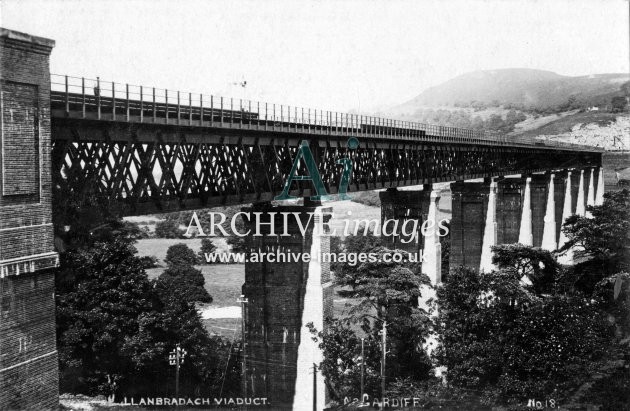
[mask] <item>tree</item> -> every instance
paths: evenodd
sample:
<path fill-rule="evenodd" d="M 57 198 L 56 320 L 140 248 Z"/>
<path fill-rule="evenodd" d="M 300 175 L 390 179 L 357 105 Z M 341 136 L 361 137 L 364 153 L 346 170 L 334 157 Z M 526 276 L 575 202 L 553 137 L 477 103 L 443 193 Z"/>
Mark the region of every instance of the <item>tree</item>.
<path fill-rule="evenodd" d="M 630 191 L 625 189 L 620 191 L 606 193 L 603 205 L 586 207 L 592 213 L 592 218 L 577 216 L 570 217 L 563 226 L 563 230 L 569 239 L 566 248 L 570 246 L 577 246 L 579 256 L 587 259 L 572 267 L 570 273 L 577 289 L 595 298 L 601 308 L 611 316 L 622 335 L 628 335 L 630 331 L 630 305 L 629 294 L 630 280 L 627 273 L 630 269 Z"/>
<path fill-rule="evenodd" d="M 616 330 L 619 337 L 625 337 L 630 336 L 630 274 L 626 272 L 622 272 L 607 277 L 600 281 L 595 287 L 593 296 L 597 302 L 599 307 L 611 315 L 616 327 Z"/>
<path fill-rule="evenodd" d="M 366 235 L 352 235 L 344 237 L 342 242 L 336 237 L 331 237 L 331 251 L 337 253 L 345 253 L 345 255 L 357 255 L 360 253 L 366 253 L 371 251 L 378 247 L 383 245 L 384 241 L 381 237 L 375 237 L 373 229 L 368 229 Z M 333 261 L 331 264 L 331 269 L 334 273 L 340 285 L 343 281 L 348 281 L 356 276 L 356 266 L 354 263 Z M 365 233 L 365 225 L 361 224 L 356 232 L 360 233 Z M 344 296 L 347 295 L 343 291 L 339 294 Z M 343 280 L 344 276 L 348 279 Z"/>
<path fill-rule="evenodd" d="M 499 131 L 503 128 L 505 124 L 504 121 L 500 115 L 496 114 L 492 114 L 488 119 L 485 124 L 486 127 L 491 130 Z"/>
<path fill-rule="evenodd" d="M 206 259 L 206 255 L 214 254 L 216 252 L 217 248 L 212 241 L 208 238 L 203 238 L 201 241 L 201 249 L 198 256 L 198 261 L 202 262 L 200 263 L 210 264 L 211 262 Z"/>
<path fill-rule="evenodd" d="M 166 219 L 168 220 L 161 221 L 156 224 L 155 231 L 155 236 L 158 238 L 182 238 L 183 231 L 179 229 L 179 224 L 175 221 L 170 219 Z"/>
<path fill-rule="evenodd" d="M 133 360 L 123 354 L 127 341 L 138 332 L 138 317 L 143 313 L 149 313 L 153 311 L 152 288 L 139 260 L 133 256 L 133 250 L 130 245 L 122 241 L 116 241 L 109 243 L 98 243 L 93 247 L 61 254 L 60 269 L 56 278 L 57 330 L 62 386 L 73 385 L 82 379 L 87 387 L 81 388 L 92 390 L 109 375 L 116 379 L 123 378 L 127 371 L 134 368 Z"/>
<path fill-rule="evenodd" d="M 188 265 L 192 266 L 198 263 L 198 258 L 197 254 L 184 243 L 180 243 L 170 246 L 167 250 L 166 256 L 164 261 L 170 266 L 184 265 Z"/>
<path fill-rule="evenodd" d="M 521 403 L 523 398 L 553 396 L 558 402 L 566 399 L 571 392 L 582 384 L 592 365 L 601 359 L 610 345 L 611 329 L 603 319 L 603 313 L 591 304 L 590 299 L 579 296 L 554 295 L 545 297 L 531 292 L 521 285 L 519 273 L 514 269 L 481 274 L 465 266 L 452 271 L 447 281 L 438 290 L 440 309 L 438 320 L 440 343 L 436 355 L 439 365 L 447 366 L 447 381 L 456 387 L 480 390 L 489 403 Z"/>
<path fill-rule="evenodd" d="M 201 271 L 189 265 L 183 264 L 175 264 L 168 267 L 159 277 L 156 286 L 158 292 L 162 297 L 176 290 L 187 301 L 192 303 L 196 302 L 211 303 L 213 299 L 205 288 L 205 280 Z"/>
<path fill-rule="evenodd" d="M 370 251 L 375 257 L 373 262 L 369 260 L 361 264 L 353 270 L 345 269 L 336 274 L 336 283 L 350 288 L 346 295 L 359 299 L 359 303 L 352 307 L 349 312 L 353 321 L 362 324 L 365 332 L 371 332 L 375 339 L 383 321 L 387 321 L 391 361 L 387 371 L 388 375 L 402 377 L 408 376 L 418 379 L 428 378 L 430 370 L 430 362 L 422 346 L 428 335 L 431 325 L 428 315 L 418 307 L 418 299 L 421 295 L 420 288 L 423 284 L 430 284 L 428 277 L 419 273 L 418 265 L 409 263 L 404 265 L 392 262 L 385 262 L 384 254 L 403 253 L 399 250 L 390 250 L 379 245 Z M 377 324 L 371 325 L 372 317 L 378 319 Z"/>
<path fill-rule="evenodd" d="M 569 240 L 560 251 L 563 251 L 571 247 L 577 247 L 576 256 L 588 259 L 572 268 L 577 287 L 590 295 L 595 285 L 604 278 L 617 272 L 630 270 L 630 191 L 626 189 L 620 191 L 605 193 L 603 206 L 588 206 L 587 210 L 592 214 L 592 218 L 575 215 L 568 218 L 562 229 Z"/>
<path fill-rule="evenodd" d="M 219 371 L 215 370 L 222 341 L 209 338 L 193 304 L 187 302 L 184 294 L 176 287 L 170 287 L 167 292 L 160 293 L 144 272 L 141 260 L 135 256 L 135 250 L 128 242 L 115 239 L 62 253 L 59 271 L 56 276 L 57 334 L 61 378 L 60 385 L 63 391 L 90 394 L 114 394 L 125 396 L 171 393 L 172 389 L 171 373 L 167 361 L 168 352 L 180 342 L 190 355 L 186 371 L 182 373 L 190 383 L 184 391 L 198 387 L 216 387 Z"/>
<path fill-rule="evenodd" d="M 143 268 L 147 269 L 152 268 L 156 268 L 158 265 L 158 261 L 157 257 L 153 256 L 144 256 L 139 258 L 142 264 Z"/>
<path fill-rule="evenodd" d="M 507 244 L 507 245 L 492 246 L 493 255 L 492 260 L 499 270 L 515 272 L 521 279 L 524 275 L 532 282 L 534 290 L 537 294 L 554 292 L 555 284 L 560 267 L 556 260 L 549 251 L 520 244 Z"/>
<path fill-rule="evenodd" d="M 326 384 L 333 398 L 340 402 L 345 398 L 360 398 L 361 370 L 361 338 L 351 329 L 351 324 L 348 320 L 332 319 L 325 319 L 325 331 L 317 330 L 311 324 L 307 324 L 324 355 L 324 359 L 320 365 L 322 372 L 326 379 Z M 379 341 L 374 339 L 373 333 L 368 333 L 365 337 L 364 345 L 365 349 L 365 375 L 365 392 L 371 397 L 380 397 L 380 358 Z"/>
<path fill-rule="evenodd" d="M 120 210 L 114 207 L 106 193 L 100 192 L 99 182 L 69 170 L 68 182 L 53 174 L 53 213 L 55 234 L 60 245 L 60 266 L 55 277 L 57 344 L 59 354 L 60 384 L 62 392 L 93 394 L 117 394 L 116 401 L 122 397 L 174 395 L 172 370 L 167 361 L 169 351 L 179 344 L 187 350 L 189 355 L 182 369 L 182 396 L 211 395 L 219 390 L 221 378 L 233 379 L 233 367 L 226 367 L 223 359 L 228 350 L 226 342 L 219 338 L 209 337 L 193 304 L 188 302 L 176 287 L 161 293 L 156 292 L 156 282 L 149 280 L 144 270 L 145 261 L 137 257 L 133 244 L 140 234 L 136 225 L 124 222 L 119 216 Z M 227 395 L 238 394 L 228 390 Z"/>
<path fill-rule="evenodd" d="M 616 96 L 611 99 L 612 111 L 613 112 L 621 112 L 625 110 L 627 106 L 627 102 L 626 97 L 622 96 Z"/>

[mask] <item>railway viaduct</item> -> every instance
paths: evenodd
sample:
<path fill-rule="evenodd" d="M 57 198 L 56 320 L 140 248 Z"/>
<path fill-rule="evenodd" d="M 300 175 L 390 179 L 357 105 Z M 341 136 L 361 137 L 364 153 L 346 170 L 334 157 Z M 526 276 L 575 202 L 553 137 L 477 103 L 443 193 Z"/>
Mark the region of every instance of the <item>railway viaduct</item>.
<path fill-rule="evenodd" d="M 282 189 L 302 140 L 308 143 L 328 194 L 336 195 L 341 168 L 337 160 L 350 157 L 354 168 L 348 192 L 381 189 L 382 219 L 432 218 L 439 196 L 435 183 L 452 183 L 451 266 L 463 264 L 483 270 L 492 269 L 489 253 L 491 245 L 519 242 L 554 250 L 564 242 L 559 226 L 570 213 L 584 214 L 586 205 L 602 201 L 601 150 L 589 147 L 514 138 L 495 134 L 372 117 L 189 93 L 50 74 L 49 59 L 54 41 L 0 28 L 0 217 L 0 408 L 53 408 L 58 402 L 54 306 L 54 271 L 59 259 L 54 244 L 52 196 L 64 192 L 79 194 L 86 186 L 102 195 L 125 216 L 230 204 L 248 204 L 268 218 L 283 210 L 318 214 L 302 235 L 293 221 L 287 221 L 289 237 L 248 237 L 250 249 L 327 252 L 329 238 L 314 228 L 323 225 L 332 203 L 305 202 L 301 205 L 276 205 L 270 202 Z M 302 337 L 307 320 L 319 325 L 333 305 L 329 264 L 301 263 L 247 263 L 243 292 L 248 299 L 246 314 L 246 376 L 242 388 L 248 396 L 267 397 L 276 405 L 293 404 L 304 368 L 312 365 L 311 357 L 305 358 L 310 339 Z M 389 237 L 393 247 L 428 251 L 428 262 L 422 267 L 434 284 L 440 283 L 439 242 L 434 235 L 418 243 L 403 244 L 400 237 Z M 311 183 L 304 181 L 291 187 L 291 194 L 301 198 L 313 195 Z M 346 144 L 351 136 L 360 142 L 355 149 Z M 397 190 L 406 186 L 422 186 L 423 190 Z"/>

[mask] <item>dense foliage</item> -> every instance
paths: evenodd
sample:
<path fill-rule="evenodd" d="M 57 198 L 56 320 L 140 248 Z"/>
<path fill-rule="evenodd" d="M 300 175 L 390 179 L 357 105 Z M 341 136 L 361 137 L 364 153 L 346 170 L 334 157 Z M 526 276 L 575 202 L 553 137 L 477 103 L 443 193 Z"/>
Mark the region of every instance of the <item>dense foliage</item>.
<path fill-rule="evenodd" d="M 516 244 L 494 247 L 493 262 L 499 271 L 480 275 L 473 270 L 461 267 L 451 271 L 447 280 L 438 291 L 440 314 L 438 321 L 441 345 L 437 353 L 438 363 L 447 367 L 447 381 L 453 387 L 479 391 L 488 403 L 524 404 L 527 398 L 553 398 L 566 402 L 577 398 L 578 387 L 614 409 L 627 397 L 618 393 L 629 388 L 630 377 L 601 370 L 614 370 L 626 350 L 618 343 L 630 334 L 630 276 L 627 272 L 630 241 L 630 194 L 627 190 L 606 194 L 604 205 L 586 208 L 593 217 L 571 216 L 563 228 L 569 239 L 568 247 L 575 247 L 578 265 L 562 268 L 548 251 Z M 617 378 L 612 385 L 587 383 L 593 374 L 608 379 Z"/>
<path fill-rule="evenodd" d="M 168 295 L 174 290 L 178 291 L 179 295 L 187 301 L 193 303 L 198 302 L 207 303 L 211 303 L 213 299 L 205 288 L 205 280 L 201 271 L 192 266 L 198 263 L 199 258 L 197 254 L 185 244 L 179 243 L 169 247 L 166 254 L 165 261 L 168 265 L 167 269 L 160 275 L 156 282 L 156 290 L 161 294 Z"/>
<path fill-rule="evenodd" d="M 354 298 L 355 302 L 349 311 L 349 317 L 343 321 L 332 323 L 333 332 L 323 333 L 322 338 L 322 346 L 329 365 L 324 368 L 336 386 L 336 392 L 344 396 L 357 396 L 357 387 L 352 388 L 356 377 L 356 367 L 347 369 L 341 375 L 338 364 L 346 364 L 349 358 L 357 354 L 356 345 L 360 340 L 351 330 L 350 324 L 354 324 L 355 328 L 360 327 L 369 347 L 378 351 L 383 323 L 387 323 L 387 335 L 388 365 L 386 369 L 387 380 L 393 380 L 398 377 L 407 377 L 415 379 L 425 379 L 429 377 L 431 364 L 422 346 L 428 334 L 430 323 L 427 313 L 418 307 L 418 299 L 421 295 L 421 287 L 428 282 L 428 278 L 419 272 L 419 264 L 401 264 L 383 261 L 386 253 L 401 252 L 383 247 L 381 239 L 372 235 L 346 237 L 342 245 L 335 245 L 346 253 L 370 252 L 377 256 L 377 261 L 371 261 L 355 264 L 349 262 L 333 264 L 336 284 L 342 288 L 340 292 L 343 296 Z M 376 363 L 368 363 L 368 367 L 377 367 Z M 377 394 L 371 390 L 370 395 Z"/>
<path fill-rule="evenodd" d="M 168 292 L 147 277 L 144 269 L 155 261 L 138 258 L 132 242 L 146 235 L 135 225 L 124 221 L 117 216 L 118 211 L 106 198 L 95 191 L 96 182 L 71 172 L 67 177 L 72 182 L 54 181 L 57 189 L 53 198 L 55 235 L 55 244 L 60 254 L 60 263 L 55 284 L 57 343 L 59 354 L 60 392 L 115 395 L 115 400 L 135 396 L 172 396 L 175 390 L 174 369 L 168 362 L 168 353 L 179 344 L 189 353 L 181 369 L 181 394 L 185 396 L 211 395 L 220 391 L 223 382 L 238 379 L 238 356 L 231 356 L 231 362 L 226 363 L 230 349 L 225 340 L 209 336 L 194 305 L 178 287 L 168 287 Z M 238 385 L 231 384 L 222 393 L 226 395 L 237 395 L 239 390 Z"/>
<path fill-rule="evenodd" d="M 626 189 L 616 192 L 606 193 L 604 204 L 600 206 L 588 206 L 587 210 L 592 214 L 592 218 L 574 215 L 567 219 L 563 227 L 563 231 L 568 236 L 568 241 L 564 248 L 575 247 L 577 257 L 588 258 L 587 265 L 589 271 L 596 271 L 600 274 L 595 276 L 589 281 L 583 281 L 585 287 L 591 286 L 608 275 L 630 269 L 630 191 Z M 584 289 L 590 292 L 592 288 Z M 578 271 L 583 267 L 578 266 Z"/>
<path fill-rule="evenodd" d="M 189 265 L 196 265 L 198 262 L 198 255 L 191 249 L 187 245 L 182 243 L 178 243 L 170 246 L 167 250 L 166 256 L 164 261 L 170 266 Z"/>
<path fill-rule="evenodd" d="M 380 397 L 380 344 L 372 332 L 364 335 L 364 347 L 365 359 L 361 359 L 361 339 L 353 329 L 350 320 L 328 319 L 324 331 L 315 330 L 311 325 L 311 330 L 324 353 L 324 359 L 320 365 L 322 372 L 326 379 L 327 386 L 333 398 L 339 400 L 361 398 L 361 362 L 364 361 L 365 393 L 372 397 Z"/>
<path fill-rule="evenodd" d="M 180 297 L 191 303 L 197 302 L 208 303 L 214 301 L 204 286 L 205 280 L 201 271 L 190 265 L 171 265 L 158 278 L 156 284 L 157 291 L 162 295 L 167 295 L 177 290 Z"/>
<path fill-rule="evenodd" d="M 212 263 L 206 259 L 206 255 L 214 254 L 218 248 L 214 244 L 211 239 L 207 238 L 202 238 L 201 243 L 201 248 L 198 256 L 198 260 L 200 264 L 208 264 Z"/>
<path fill-rule="evenodd" d="M 184 232 L 185 231 L 180 230 L 179 225 L 176 220 L 170 219 L 157 222 L 155 228 L 155 236 L 158 238 L 181 238 Z"/>
<path fill-rule="evenodd" d="M 609 343 L 612 334 L 603 314 L 592 306 L 589 299 L 578 296 L 554 295 L 545 298 L 529 290 L 521 282 L 521 276 L 515 271 L 501 271 L 480 275 L 475 271 L 465 267 L 451 271 L 448 281 L 437 291 L 441 309 L 438 321 L 441 345 L 437 354 L 439 364 L 447 367 L 447 379 L 450 384 L 470 389 L 481 390 L 490 402 L 523 402 L 529 397 L 560 398 L 570 389 L 576 388 L 591 362 L 600 359 Z"/>
<path fill-rule="evenodd" d="M 226 349 L 221 340 L 209 337 L 193 304 L 189 303 L 176 287 L 166 293 L 156 292 L 153 282 L 148 279 L 134 249 L 128 241 L 113 239 L 63 253 L 56 284 L 57 330 L 62 392 L 113 394 L 120 396 L 146 395 L 172 393 L 174 388 L 172 367 L 168 365 L 168 352 L 179 344 L 189 352 L 189 359 L 182 369 L 182 392 L 191 394 L 200 390 L 207 392 L 218 384 L 221 375 L 216 366 L 224 357 Z"/>

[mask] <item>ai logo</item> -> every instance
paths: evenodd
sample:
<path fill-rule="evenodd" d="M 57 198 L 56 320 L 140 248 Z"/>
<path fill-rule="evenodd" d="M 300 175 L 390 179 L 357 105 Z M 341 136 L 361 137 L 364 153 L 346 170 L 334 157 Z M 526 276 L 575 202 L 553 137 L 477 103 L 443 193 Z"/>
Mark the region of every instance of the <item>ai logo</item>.
<path fill-rule="evenodd" d="M 317 194 L 310 197 L 311 200 L 323 200 L 330 199 L 322 180 L 314 158 L 308 144 L 308 141 L 304 140 L 301 143 L 288 178 L 284 186 L 282 193 L 273 199 L 278 200 L 294 199 L 297 198 L 288 194 L 293 181 L 300 181 L 311 180 Z M 351 199 L 347 192 L 351 177 L 352 169 L 352 160 L 348 157 L 337 160 L 336 163 L 343 166 L 342 174 L 338 189 L 339 200 Z M 304 160 L 306 168 L 309 174 L 308 176 L 302 176 L 296 175 L 297 170 L 302 159 Z M 347 144 L 348 150 L 355 150 L 359 145 L 359 141 L 353 137 L 348 140 Z"/>

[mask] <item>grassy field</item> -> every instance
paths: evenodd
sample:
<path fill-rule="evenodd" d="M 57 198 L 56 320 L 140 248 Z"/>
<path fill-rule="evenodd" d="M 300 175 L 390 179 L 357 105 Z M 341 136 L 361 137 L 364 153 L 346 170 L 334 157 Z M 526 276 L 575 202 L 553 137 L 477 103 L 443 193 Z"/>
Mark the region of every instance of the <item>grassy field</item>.
<path fill-rule="evenodd" d="M 240 307 L 236 300 L 241 294 L 245 276 L 245 266 L 241 264 L 217 264 L 215 265 L 202 265 L 195 267 L 202 271 L 205 281 L 205 287 L 213 299 L 212 303 L 199 306 L 205 326 L 211 334 L 231 338 L 240 336 Z M 378 192 L 367 192 L 365 193 L 355 193 L 364 204 L 353 201 L 343 201 L 331 203 L 335 216 L 330 223 L 331 228 L 336 229 L 339 234 L 343 233 L 345 219 L 374 219 L 380 222 L 380 208 L 370 205 L 379 203 Z M 200 251 L 201 239 L 197 238 L 190 239 L 140 239 L 136 244 L 139 256 L 154 256 L 158 258 L 160 267 L 148 269 L 147 273 L 150 278 L 157 278 L 165 269 L 164 259 L 169 246 L 183 242 L 195 251 Z M 445 218 L 450 218 L 450 191 L 447 185 L 442 184 L 436 187 L 441 190 L 441 196 L 438 213 L 438 219 Z M 340 297 L 335 292 L 333 304 L 335 316 L 339 318 L 347 315 L 349 309 L 348 305 L 353 305 L 356 300 Z M 224 238 L 212 238 L 220 253 L 228 251 L 228 246 Z M 405 189 L 419 189 L 422 187 L 410 187 Z"/>
<path fill-rule="evenodd" d="M 168 248 L 175 244 L 183 243 L 196 252 L 200 252 L 201 242 L 201 238 L 179 239 L 159 239 L 152 238 L 150 239 L 139 239 L 135 245 L 139 256 L 153 256 L 158 258 L 158 264 L 165 267 L 164 260 Z M 228 252 L 228 246 L 224 238 L 216 237 L 211 240 L 217 248 L 218 252 Z"/>
<path fill-rule="evenodd" d="M 237 300 L 241 294 L 245 278 L 244 274 L 245 266 L 241 264 L 220 264 L 215 265 L 209 265 L 195 266 L 202 271 L 205 281 L 205 288 L 213 298 L 213 303 L 199 306 L 203 323 L 211 335 L 220 335 L 228 338 L 239 337 L 241 325 L 239 307 Z M 348 309 L 347 304 L 352 304 L 353 300 L 335 295 L 333 304 L 335 317 L 342 317 L 347 315 Z M 156 278 L 163 272 L 164 267 L 146 270 L 150 278 Z M 236 312 L 235 316 L 228 318 L 203 318 L 205 313 L 210 316 L 220 316 L 226 313 L 228 314 Z"/>

